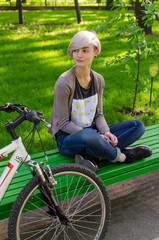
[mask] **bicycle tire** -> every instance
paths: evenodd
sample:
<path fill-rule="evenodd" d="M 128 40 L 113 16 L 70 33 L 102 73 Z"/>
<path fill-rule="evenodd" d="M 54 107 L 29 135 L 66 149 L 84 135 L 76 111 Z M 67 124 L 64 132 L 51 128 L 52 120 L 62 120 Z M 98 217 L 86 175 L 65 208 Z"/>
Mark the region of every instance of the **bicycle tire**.
<path fill-rule="evenodd" d="M 50 216 L 48 210 L 39 190 L 40 180 L 38 176 L 33 177 L 23 189 L 18 196 L 12 208 L 10 215 L 8 226 L 8 240 L 40 239 L 51 240 L 63 240 L 67 239 L 74 240 L 82 239 L 91 240 L 102 240 L 106 235 L 110 219 L 110 200 L 104 184 L 98 176 L 90 170 L 75 164 L 62 164 L 51 168 L 52 171 L 57 184 L 52 190 L 57 201 L 69 219 L 71 223 L 69 226 L 62 225 L 57 216 Z"/>

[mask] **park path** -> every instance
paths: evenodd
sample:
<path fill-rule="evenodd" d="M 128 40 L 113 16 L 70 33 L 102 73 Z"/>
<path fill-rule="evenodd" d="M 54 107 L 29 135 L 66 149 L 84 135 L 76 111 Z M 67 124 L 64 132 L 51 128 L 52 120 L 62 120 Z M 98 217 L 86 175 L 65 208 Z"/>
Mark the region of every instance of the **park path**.
<path fill-rule="evenodd" d="M 111 202 L 112 213 L 111 222 L 108 233 L 104 240 L 159 240 L 159 170 L 155 170 L 146 174 L 141 175 L 118 183 L 107 186 Z M 8 220 L 6 219 L 0 222 L 0 240 L 7 240 L 7 226 Z"/>

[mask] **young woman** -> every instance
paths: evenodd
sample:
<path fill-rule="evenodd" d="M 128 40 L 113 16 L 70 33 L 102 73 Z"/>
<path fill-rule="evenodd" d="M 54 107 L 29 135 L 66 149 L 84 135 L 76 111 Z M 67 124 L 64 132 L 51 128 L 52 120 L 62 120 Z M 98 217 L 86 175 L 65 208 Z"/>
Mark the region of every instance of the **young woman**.
<path fill-rule="evenodd" d="M 61 75 L 55 84 L 54 95 L 54 101 L 53 108 L 50 120 L 51 126 L 49 131 L 56 139 L 58 148 L 61 153 L 72 157 L 75 156 L 75 162 L 86 166 L 95 171 L 98 169 L 96 162 L 102 158 L 114 163 L 116 162 L 127 163 L 147 157 L 153 154 L 150 147 L 143 145 L 128 148 L 129 145 L 133 143 L 142 136 L 145 130 L 143 123 L 135 120 L 131 121 L 122 122 L 108 126 L 103 114 L 102 103 L 102 99 L 105 82 L 102 76 L 91 69 L 92 60 L 101 52 L 101 44 L 95 33 L 87 31 L 79 31 L 72 39 L 68 48 L 68 54 L 73 60 L 75 64 L 71 69 Z"/>

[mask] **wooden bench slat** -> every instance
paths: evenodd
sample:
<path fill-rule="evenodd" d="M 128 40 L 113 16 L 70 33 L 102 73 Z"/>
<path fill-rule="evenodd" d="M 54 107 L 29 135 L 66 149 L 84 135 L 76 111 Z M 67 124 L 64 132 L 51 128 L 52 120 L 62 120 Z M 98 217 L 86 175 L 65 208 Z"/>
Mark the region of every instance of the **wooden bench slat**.
<path fill-rule="evenodd" d="M 101 161 L 99 164 L 99 169 L 97 173 L 103 181 L 105 185 L 109 185 L 144 173 L 154 170 L 159 169 L 159 124 L 147 127 L 146 128 L 146 133 L 133 145 L 145 144 L 151 147 L 153 152 L 152 156 L 148 158 L 129 164 L 122 164 L 118 163 L 114 164 L 107 162 Z M 0 204 L 0 220 L 5 218 L 9 216 L 10 210 L 12 205 L 16 198 L 18 194 L 29 180 L 30 180 L 32 176 L 29 169 L 24 165 L 18 170 L 18 172 L 14 177 L 5 195 Z M 47 151 L 48 161 L 50 166 L 52 166 L 64 163 L 74 163 L 74 158 L 70 158 L 66 156 L 60 154 L 57 149 Z M 44 161 L 46 163 L 44 153 L 38 153 L 32 155 L 32 160 L 39 162 Z M 0 175 L 4 169 L 8 162 L 5 158 L 0 163 Z"/>
<path fill-rule="evenodd" d="M 159 169 L 159 163 L 155 164 L 150 166 L 151 165 L 149 165 L 143 168 L 137 169 L 134 171 L 128 172 L 124 174 L 120 175 L 118 175 L 115 177 L 107 179 L 103 179 L 104 184 L 107 185 L 108 185 L 119 182 L 120 181 L 121 181 L 137 176 L 151 171 Z"/>
<path fill-rule="evenodd" d="M 148 144 L 153 144 L 154 143 L 155 144 L 159 142 L 158 137 L 158 135 L 154 136 L 150 136 L 149 138 L 143 140 L 143 139 L 137 141 L 138 144 L 143 144 L 141 145 L 145 144 L 150 145 Z M 135 145 L 137 144 L 132 144 Z"/>
<path fill-rule="evenodd" d="M 158 128 L 159 128 L 159 124 L 155 124 L 155 125 L 148 126 L 146 127 L 146 131 L 152 130 Z"/>

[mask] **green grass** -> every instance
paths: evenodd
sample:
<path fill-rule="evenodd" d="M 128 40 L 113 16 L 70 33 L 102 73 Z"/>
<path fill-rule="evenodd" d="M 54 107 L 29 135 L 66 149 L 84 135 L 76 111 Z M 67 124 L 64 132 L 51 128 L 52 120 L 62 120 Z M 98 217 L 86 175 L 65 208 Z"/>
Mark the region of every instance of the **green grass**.
<path fill-rule="evenodd" d="M 74 6 L 74 0 L 46 0 L 47 4 L 47 6 Z M 105 0 L 101 0 L 101 3 L 98 4 L 97 1 L 97 0 L 80 0 L 78 1 L 80 6 L 99 6 L 97 5 L 103 6 L 101 5 L 105 6 L 106 3 Z M 26 0 L 25 4 L 24 2 L 23 5 L 24 6 L 29 5 L 44 6 L 45 4 L 45 0 Z M 16 0 L 7 0 L 9 1 L 4 0 L 0 0 L 0 5 L 10 6 L 8 5 L 15 6 L 16 4 Z"/>
<path fill-rule="evenodd" d="M 43 115 L 48 122 L 51 114 L 54 92 L 54 85 L 60 74 L 73 66 L 73 61 L 67 55 L 67 47 L 72 37 L 77 31 L 85 29 L 97 29 L 98 25 L 102 24 L 105 18 L 112 13 L 105 11 L 81 11 L 84 23 L 79 25 L 76 22 L 76 16 L 75 11 L 24 11 L 25 26 L 20 26 L 17 24 L 18 20 L 18 12 L 7 12 L 3 11 L 0 14 L 0 83 L 1 88 L 0 101 L 0 105 L 10 102 L 28 105 L 31 109 L 35 109 L 43 112 Z M 126 64 L 130 65 L 136 75 L 137 68 L 136 63 L 132 62 L 113 65 L 107 67 L 103 62 L 109 57 L 123 53 L 129 48 L 129 43 L 123 39 L 116 39 L 107 31 L 102 33 L 96 30 L 97 34 L 101 41 L 102 47 L 102 52 L 94 61 L 92 68 L 103 75 L 105 79 L 105 87 L 103 99 L 104 114 L 109 125 L 116 122 L 137 118 L 143 121 L 146 126 L 154 124 L 159 122 L 159 112 L 158 108 L 159 90 L 159 74 L 154 79 L 154 83 L 152 103 L 151 109 L 149 106 L 150 81 L 149 74 L 149 63 L 158 60 L 158 56 L 152 56 L 146 60 L 142 60 L 141 65 L 141 75 L 143 84 L 142 89 L 138 92 L 136 107 L 137 116 L 132 118 L 130 114 L 122 109 L 132 108 L 135 85 L 135 79 L 131 78 L 125 70 Z M 2 147 L 8 144 L 10 140 L 10 136 L 8 135 L 3 127 L 4 123 L 13 119 L 17 113 L 9 114 L 0 111 L 0 146 Z M 46 150 L 52 149 L 57 146 L 52 144 L 52 139 L 51 135 L 47 133 L 46 127 L 40 124 L 41 134 Z M 31 123 L 25 122 L 18 128 L 18 132 L 24 138 L 32 127 Z M 42 151 L 37 138 L 36 137 L 33 152 Z M 156 22 L 152 30 L 159 35 L 159 22 Z M 158 41 L 158 37 L 155 35 L 147 37 L 149 41 Z"/>
<path fill-rule="evenodd" d="M 46 1 L 47 6 L 74 6 L 74 0 L 25 0 L 23 2 L 23 6 L 45 6 L 45 1 Z M 100 0 L 100 3 L 97 3 L 97 0 L 78 0 L 79 6 L 104 6 L 106 5 L 106 1 L 104 0 Z M 16 0 L 0 0 L 0 6 L 15 6 L 16 4 Z M 128 0 L 124 0 L 125 3 L 127 3 L 127 5 L 130 5 L 130 2 Z"/>

